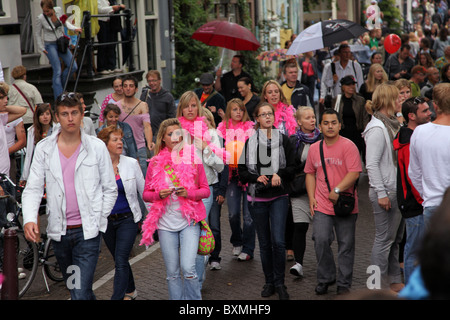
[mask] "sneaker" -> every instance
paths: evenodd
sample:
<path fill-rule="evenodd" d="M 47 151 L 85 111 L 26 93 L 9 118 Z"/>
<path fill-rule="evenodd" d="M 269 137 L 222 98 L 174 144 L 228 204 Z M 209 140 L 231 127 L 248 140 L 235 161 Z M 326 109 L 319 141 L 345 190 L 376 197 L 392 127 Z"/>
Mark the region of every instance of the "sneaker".
<path fill-rule="evenodd" d="M 239 256 L 242 250 L 242 246 L 236 246 L 238 247 L 233 247 L 233 248 L 232 252 L 234 256 Z"/>
<path fill-rule="evenodd" d="M 210 270 L 221 270 L 221 267 L 219 262 L 213 261 L 215 262 L 212 262 L 210 266 Z"/>
<path fill-rule="evenodd" d="M 123 70 L 119 68 L 115 69 L 111 72 L 117 73 L 121 73 Z"/>
<path fill-rule="evenodd" d="M 19 280 L 24 279 L 26 278 L 26 274 L 24 272 L 20 272 L 19 274 L 18 272 L 18 278 Z"/>
<path fill-rule="evenodd" d="M 303 277 L 303 269 L 301 264 L 300 263 L 296 263 L 295 265 L 290 268 L 290 273 L 295 276 L 299 277 Z"/>
<path fill-rule="evenodd" d="M 289 294 L 287 293 L 287 289 L 285 285 L 279 285 L 281 286 L 277 286 L 275 289 L 279 296 L 279 299 L 282 300 L 289 300 Z"/>
<path fill-rule="evenodd" d="M 269 297 L 275 293 L 275 288 L 273 284 L 265 284 L 261 293 L 261 297 Z"/>
<path fill-rule="evenodd" d="M 247 261 L 251 259 L 252 259 L 252 257 L 246 253 L 242 252 L 241 252 L 238 257 L 238 260 L 241 261 Z"/>

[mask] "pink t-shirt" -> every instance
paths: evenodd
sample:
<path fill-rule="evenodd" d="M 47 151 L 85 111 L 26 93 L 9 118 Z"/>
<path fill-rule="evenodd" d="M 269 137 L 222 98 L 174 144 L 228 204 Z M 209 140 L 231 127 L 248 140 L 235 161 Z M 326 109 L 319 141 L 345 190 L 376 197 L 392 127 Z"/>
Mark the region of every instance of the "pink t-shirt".
<path fill-rule="evenodd" d="M 145 142 L 144 129 L 144 122 L 150 123 L 150 117 L 149 113 L 132 115 L 128 116 L 128 113 L 125 113 L 121 104 L 120 101 L 117 104 L 122 111 L 119 117 L 119 121 L 125 122 L 131 126 L 133 133 L 134 138 L 138 149 L 140 149 L 146 146 Z"/>
<path fill-rule="evenodd" d="M 328 147 L 325 142 L 323 143 L 324 157 L 326 164 L 327 175 L 331 190 L 343 179 L 348 172 L 362 172 L 362 166 L 359 152 L 355 144 L 349 139 L 340 136 L 337 142 Z M 329 191 L 325 179 L 320 156 L 320 140 L 310 146 L 304 170 L 305 173 L 316 174 L 316 181 L 315 198 L 317 202 L 317 211 L 327 214 L 334 215 L 334 210 L 332 202 L 328 199 Z M 358 213 L 358 201 L 356 201 L 353 213 Z M 353 187 L 349 189 L 340 191 L 353 193 Z M 355 196 L 357 197 L 356 189 Z"/>
<path fill-rule="evenodd" d="M 75 168 L 81 145 L 81 142 L 76 151 L 67 159 L 59 150 L 59 153 L 63 177 L 66 201 L 66 218 L 68 226 L 73 225 L 77 225 L 81 224 L 81 218 L 78 205 L 74 177 L 75 179 Z"/>

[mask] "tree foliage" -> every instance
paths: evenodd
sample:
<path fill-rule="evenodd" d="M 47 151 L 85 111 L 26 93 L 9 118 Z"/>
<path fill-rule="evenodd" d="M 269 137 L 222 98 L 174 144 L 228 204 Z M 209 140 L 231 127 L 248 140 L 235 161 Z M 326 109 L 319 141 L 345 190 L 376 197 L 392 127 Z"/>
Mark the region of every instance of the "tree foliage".
<path fill-rule="evenodd" d="M 218 52 L 217 48 L 208 46 L 199 41 L 192 39 L 191 36 L 199 27 L 207 22 L 208 15 L 212 7 L 209 0 L 200 0 L 196 1 L 188 0 L 173 0 L 174 13 L 175 45 L 175 56 L 176 66 L 174 78 L 175 87 L 172 93 L 177 98 L 181 96 L 185 91 L 194 89 L 196 87 L 195 78 L 200 76 L 203 72 L 211 72 L 218 59 Z"/>

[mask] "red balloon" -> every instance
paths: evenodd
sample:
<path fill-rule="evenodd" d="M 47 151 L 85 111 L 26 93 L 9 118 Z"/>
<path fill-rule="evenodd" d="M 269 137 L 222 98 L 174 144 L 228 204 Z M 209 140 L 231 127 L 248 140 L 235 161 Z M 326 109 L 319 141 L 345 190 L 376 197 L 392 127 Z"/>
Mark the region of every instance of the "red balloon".
<path fill-rule="evenodd" d="M 384 47 L 386 51 L 390 54 L 392 54 L 396 52 L 400 49 L 401 45 L 401 40 L 399 36 L 395 34 L 390 34 L 385 38 L 384 43 Z"/>

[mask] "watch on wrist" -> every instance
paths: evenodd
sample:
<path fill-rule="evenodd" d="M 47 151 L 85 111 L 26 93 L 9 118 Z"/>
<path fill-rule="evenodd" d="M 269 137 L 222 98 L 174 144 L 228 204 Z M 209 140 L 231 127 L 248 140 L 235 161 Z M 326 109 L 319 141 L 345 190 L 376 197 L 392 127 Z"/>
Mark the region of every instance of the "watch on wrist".
<path fill-rule="evenodd" d="M 209 153 L 210 152 L 208 147 L 206 147 L 206 149 L 205 147 L 203 151 L 204 155 L 208 155 Z"/>
<path fill-rule="evenodd" d="M 335 186 L 334 191 L 337 195 L 338 194 L 340 193 L 340 189 L 336 187 Z"/>

